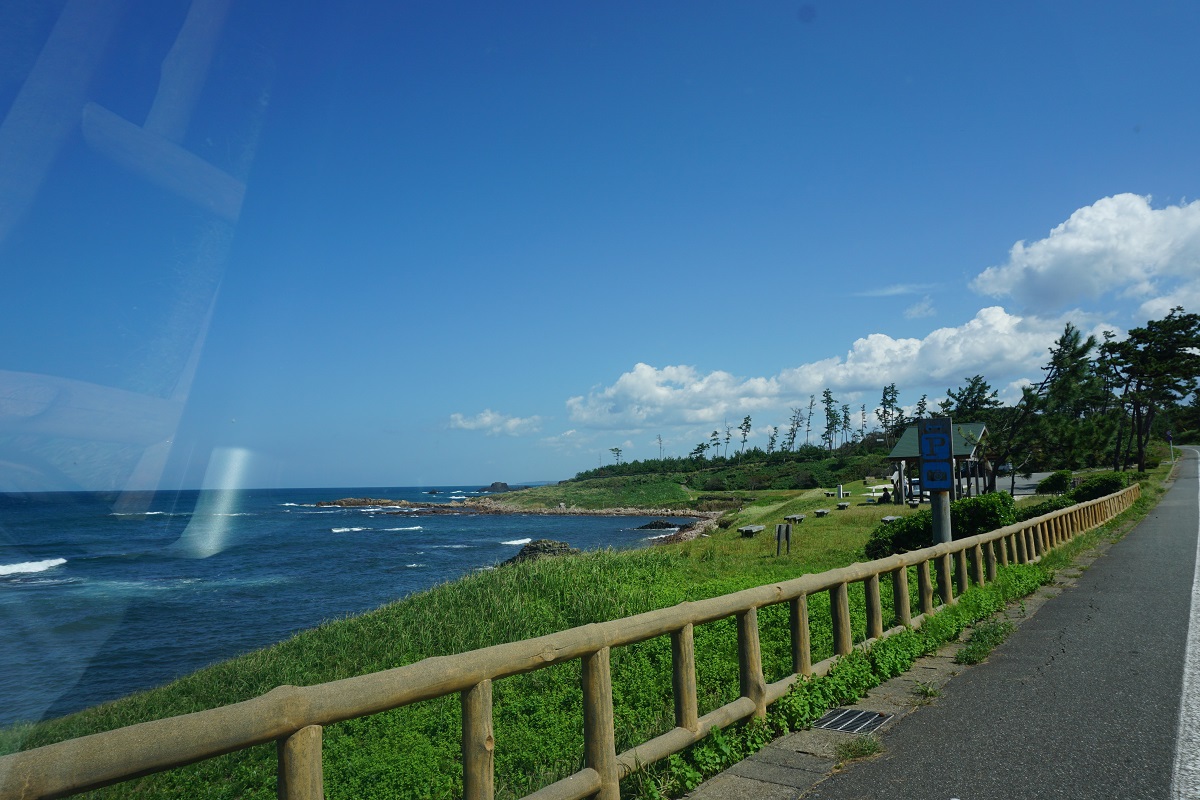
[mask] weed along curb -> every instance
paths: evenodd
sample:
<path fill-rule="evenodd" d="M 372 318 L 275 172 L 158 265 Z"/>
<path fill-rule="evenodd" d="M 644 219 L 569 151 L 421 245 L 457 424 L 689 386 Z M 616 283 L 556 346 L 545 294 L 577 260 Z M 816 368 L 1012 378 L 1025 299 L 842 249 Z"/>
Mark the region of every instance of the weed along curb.
<path fill-rule="evenodd" d="M 810 788 L 856 761 L 874 757 L 886 749 L 879 735 L 911 714 L 938 702 L 944 686 L 971 666 L 985 661 L 988 654 L 1053 598 L 1070 589 L 1091 563 L 1100 557 L 1146 513 L 1149 502 L 1078 538 L 1041 564 L 1029 565 L 1044 572 L 1041 581 L 1026 594 L 1009 597 L 1000 609 L 981 615 L 933 652 L 917 657 L 902 674 L 891 677 L 852 700 L 840 701 L 846 709 L 887 717 L 885 722 L 866 736 L 808 727 L 781 736 L 685 794 L 689 800 L 741 800 L 745 798 L 802 798 Z M 989 604 L 976 602 L 975 594 L 991 587 L 973 588 L 954 605 L 938 612 L 925 626 L 925 633 L 942 616 L 954 616 L 965 607 L 974 607 L 982 613 Z M 945 632 L 952 633 L 956 626 L 948 625 Z"/>

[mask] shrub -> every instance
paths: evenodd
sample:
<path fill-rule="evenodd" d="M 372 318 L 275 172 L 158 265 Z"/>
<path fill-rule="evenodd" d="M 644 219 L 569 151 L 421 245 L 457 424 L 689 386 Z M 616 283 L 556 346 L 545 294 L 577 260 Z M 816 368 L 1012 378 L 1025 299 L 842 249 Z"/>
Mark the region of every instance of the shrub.
<path fill-rule="evenodd" d="M 1115 493 L 1125 488 L 1128 484 L 1128 477 L 1126 473 L 1116 472 L 1105 472 L 1091 476 L 1084 481 L 1070 493 L 1070 497 L 1076 502 L 1083 502 Z"/>
<path fill-rule="evenodd" d="M 932 542 L 933 531 L 931 510 L 923 509 L 913 514 L 902 517 L 889 523 L 880 523 L 871 533 L 864 550 L 868 559 L 879 559 L 897 553 L 929 546 Z"/>
<path fill-rule="evenodd" d="M 960 539 L 988 532 L 1012 524 L 1016 521 L 1015 502 L 1007 492 L 993 492 L 975 497 L 963 498 L 951 504 L 951 525 L 954 539 Z"/>
<path fill-rule="evenodd" d="M 1059 470 L 1051 474 L 1038 483 L 1036 490 L 1038 494 L 1063 494 L 1070 490 L 1071 485 L 1072 473 L 1070 470 Z"/>
<path fill-rule="evenodd" d="M 1070 494 L 1065 494 L 1036 503 L 1020 506 L 1016 512 L 1016 522 L 1023 522 L 1032 518 L 1071 506 L 1076 502 Z"/>
<path fill-rule="evenodd" d="M 1015 504 L 1011 496 L 1003 492 L 996 492 L 974 497 L 964 498 L 951 503 L 951 526 L 954 539 L 960 539 L 997 529 L 1016 522 Z M 897 553 L 929 546 L 933 543 L 932 510 L 925 509 L 888 523 L 881 523 L 872 531 L 864 550 L 866 557 L 870 559 L 879 559 Z"/>

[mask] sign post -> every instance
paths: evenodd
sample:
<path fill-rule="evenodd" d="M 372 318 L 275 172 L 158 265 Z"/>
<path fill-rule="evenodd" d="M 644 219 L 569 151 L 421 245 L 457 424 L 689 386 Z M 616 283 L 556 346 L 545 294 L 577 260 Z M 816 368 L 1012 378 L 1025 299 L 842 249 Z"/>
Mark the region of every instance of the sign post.
<path fill-rule="evenodd" d="M 1173 442 L 1172 431 L 1168 430 L 1166 433 L 1166 438 L 1169 444 L 1171 460 L 1172 464 L 1175 464 L 1175 459 L 1173 446 Z"/>
<path fill-rule="evenodd" d="M 918 429 L 919 439 L 921 490 L 929 490 L 933 517 L 933 530 L 935 542 L 950 542 L 952 538 L 950 515 L 950 491 L 953 487 L 954 473 L 952 422 L 951 417 L 936 417 L 920 420 Z"/>

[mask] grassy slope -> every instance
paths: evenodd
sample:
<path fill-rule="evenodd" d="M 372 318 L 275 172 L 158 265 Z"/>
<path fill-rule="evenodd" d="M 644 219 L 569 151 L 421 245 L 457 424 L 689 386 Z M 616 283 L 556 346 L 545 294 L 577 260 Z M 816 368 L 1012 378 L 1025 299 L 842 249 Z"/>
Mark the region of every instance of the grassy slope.
<path fill-rule="evenodd" d="M 145 720 L 189 712 L 254 697 L 280 684 L 307 685 L 410 663 L 432 655 L 454 653 L 716 595 L 861 560 L 861 549 L 878 518 L 898 508 L 857 505 L 819 520 L 809 512 L 831 504 L 821 492 L 767 491 L 737 513 L 732 524 L 765 523 L 768 532 L 752 539 L 741 538 L 733 528 L 674 547 L 621 552 L 601 552 L 477 573 L 356 617 L 332 622 L 276 645 L 206 669 L 161 688 L 38 726 L 22 726 L 0 733 L 0 753 Z M 326 732 L 326 783 L 329 797 L 448 796 L 460 791 L 458 700 L 446 698 L 330 727 Z M 498 681 L 495 688 L 498 787 L 502 796 L 522 793 L 578 768 L 581 743 L 577 663 Z M 620 749 L 671 727 L 670 646 L 666 637 L 614 652 L 613 677 Z M 158 776 L 98 794 L 117 796 L 273 797 L 274 793 L 274 747 L 259 747 Z M 734 698 L 739 688 L 731 621 L 703 625 L 696 633 L 702 712 Z M 770 681 L 789 670 L 786 609 L 774 607 L 761 613 L 764 665 Z M 790 513 L 809 513 L 808 519 L 795 530 L 791 557 L 776 558 L 771 526 Z M 811 598 L 815 659 L 830 653 L 824 597 Z M 592 488 L 593 500 L 623 505 L 611 487 Z M 541 503 L 567 502 L 541 494 Z M 851 602 L 862 605 L 860 585 Z"/>

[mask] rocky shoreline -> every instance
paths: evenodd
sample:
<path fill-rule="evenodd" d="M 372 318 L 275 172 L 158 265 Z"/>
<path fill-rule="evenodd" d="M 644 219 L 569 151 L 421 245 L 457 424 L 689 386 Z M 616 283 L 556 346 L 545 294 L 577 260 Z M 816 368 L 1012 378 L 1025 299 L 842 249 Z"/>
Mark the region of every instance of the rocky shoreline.
<path fill-rule="evenodd" d="M 317 507 L 335 507 L 352 508 L 374 506 L 382 508 L 395 508 L 404 510 L 389 513 L 412 515 L 456 514 L 468 513 L 505 515 L 618 516 L 685 517 L 696 520 L 674 533 L 652 541 L 654 545 L 671 544 L 690 540 L 709 533 L 715 527 L 719 512 L 705 512 L 692 509 L 651 509 L 631 507 L 623 507 L 599 509 L 584 509 L 562 505 L 556 508 L 527 508 L 515 506 L 490 497 L 480 497 L 462 501 L 452 501 L 444 503 L 415 503 L 410 501 L 375 498 L 345 498 L 317 503 Z"/>

